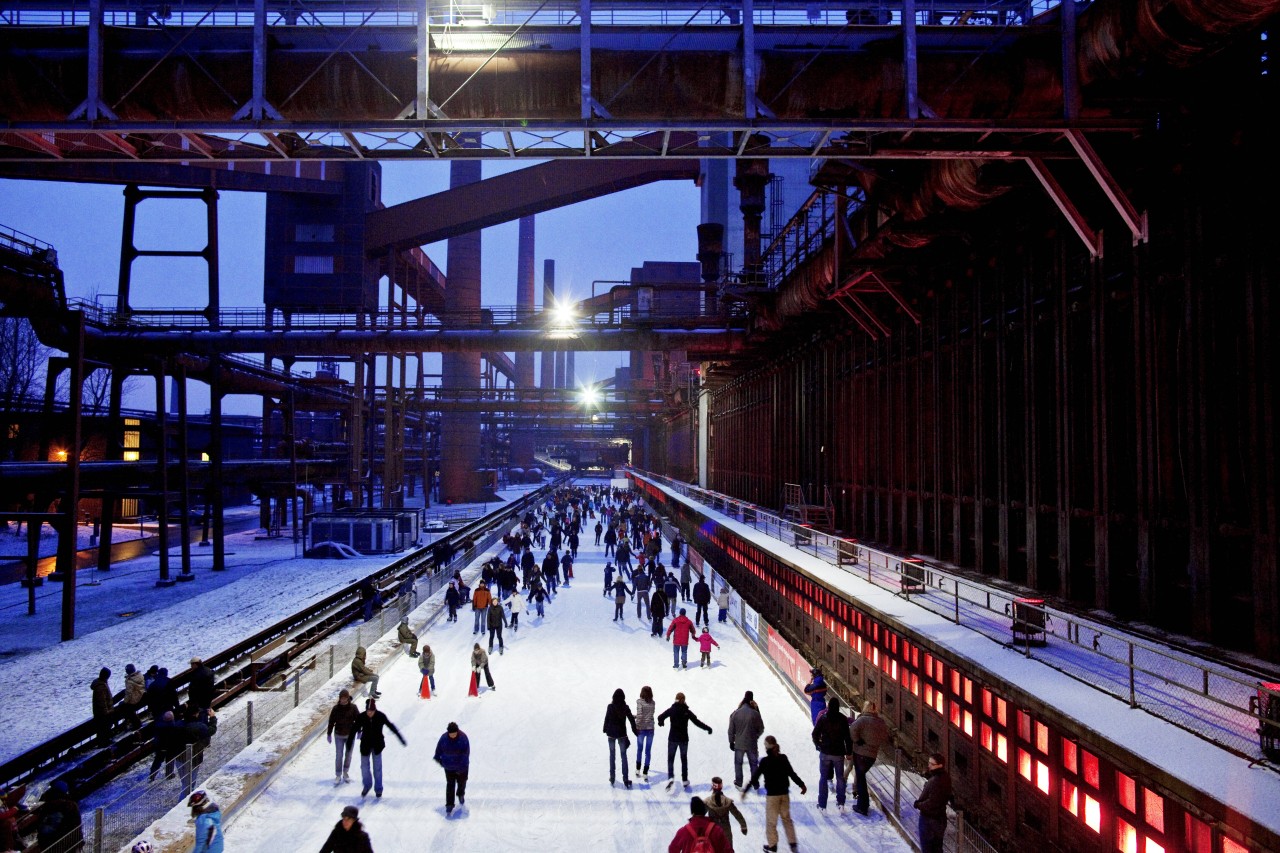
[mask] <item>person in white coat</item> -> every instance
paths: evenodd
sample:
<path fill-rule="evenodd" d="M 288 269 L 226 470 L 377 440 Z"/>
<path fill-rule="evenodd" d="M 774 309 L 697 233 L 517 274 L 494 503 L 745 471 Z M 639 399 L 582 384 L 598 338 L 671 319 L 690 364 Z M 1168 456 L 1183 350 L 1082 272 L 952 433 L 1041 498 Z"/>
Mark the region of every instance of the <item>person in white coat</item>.
<path fill-rule="evenodd" d="M 525 611 L 525 601 L 523 597 L 517 594 L 510 597 L 507 601 L 510 614 L 510 626 L 513 633 L 518 631 L 519 618 Z"/>

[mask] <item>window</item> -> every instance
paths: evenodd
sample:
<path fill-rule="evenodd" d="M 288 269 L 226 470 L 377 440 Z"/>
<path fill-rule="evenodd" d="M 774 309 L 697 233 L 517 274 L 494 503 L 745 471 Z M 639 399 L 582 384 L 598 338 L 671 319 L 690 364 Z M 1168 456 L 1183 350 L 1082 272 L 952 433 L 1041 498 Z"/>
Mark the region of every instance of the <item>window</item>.
<path fill-rule="evenodd" d="M 1073 783 L 1063 779 L 1061 791 L 1061 798 L 1062 808 L 1074 816 L 1079 816 L 1078 804 L 1079 794 L 1078 789 Z"/>
<path fill-rule="evenodd" d="M 1032 767 L 1030 754 L 1026 750 L 1018 749 L 1018 773 L 1025 779 L 1030 781 L 1032 777 Z"/>
<path fill-rule="evenodd" d="M 1097 758 L 1085 750 L 1080 750 L 1083 758 L 1084 780 L 1090 787 L 1096 789 L 1099 787 L 1099 768 Z"/>
<path fill-rule="evenodd" d="M 1145 841 L 1144 853 L 1165 853 L 1165 848 L 1154 840 L 1148 837 Z"/>
<path fill-rule="evenodd" d="M 1116 820 L 1116 849 L 1124 853 L 1138 853 L 1138 841 L 1136 829 L 1120 818 Z"/>
<path fill-rule="evenodd" d="M 1148 825 L 1157 831 L 1163 833 L 1164 829 L 1163 797 L 1148 789 L 1144 793 L 1144 816 Z"/>
<path fill-rule="evenodd" d="M 1075 743 L 1064 738 L 1063 743 L 1063 766 L 1065 770 L 1073 774 L 1078 772 L 1077 747 Z"/>
<path fill-rule="evenodd" d="M 973 682 L 968 678 L 964 678 L 964 699 L 966 703 L 972 704 L 973 700 Z"/>
<path fill-rule="evenodd" d="M 981 740 L 982 745 L 987 751 L 992 751 L 994 747 L 994 741 L 992 729 L 988 724 L 982 723 L 980 728 Z"/>
<path fill-rule="evenodd" d="M 1030 715 L 1023 711 L 1017 712 L 1017 729 L 1019 738 L 1025 741 L 1031 741 L 1031 720 Z"/>
<path fill-rule="evenodd" d="M 1035 724 L 1036 744 L 1037 750 L 1043 754 L 1048 754 L 1049 748 L 1049 731 L 1047 726 L 1037 721 Z"/>
<path fill-rule="evenodd" d="M 982 691 L 982 700 L 983 712 L 987 717 L 991 717 L 993 713 L 993 698 L 990 690 L 984 688 Z"/>
<path fill-rule="evenodd" d="M 295 225 L 295 242 L 335 242 L 335 226 L 331 224 L 299 224 Z"/>
<path fill-rule="evenodd" d="M 334 258 L 330 256 L 309 256 L 299 255 L 294 257 L 294 274 L 332 274 L 334 270 Z"/>
<path fill-rule="evenodd" d="M 1091 829 L 1097 833 L 1101 833 L 1101 828 L 1100 807 L 1098 802 L 1090 796 L 1086 794 L 1084 797 L 1084 815 L 1085 824 Z"/>
<path fill-rule="evenodd" d="M 973 722 L 972 713 L 966 709 L 963 713 L 963 729 L 966 735 L 971 737 L 973 734 Z"/>
<path fill-rule="evenodd" d="M 996 738 L 996 754 L 998 759 L 1002 762 L 1007 763 L 1008 757 L 1006 736 L 1002 734 L 998 734 Z"/>
<path fill-rule="evenodd" d="M 1229 838 L 1223 837 L 1223 853 L 1248 853 L 1247 848 Z"/>
<path fill-rule="evenodd" d="M 1006 701 L 1000 698 L 996 698 L 996 718 L 998 723 L 1002 726 L 1007 725 L 1007 705 Z"/>
<path fill-rule="evenodd" d="M 953 695 L 959 696 L 961 692 L 961 676 L 959 671 L 953 669 L 951 673 L 951 688 Z"/>
<path fill-rule="evenodd" d="M 1043 793 L 1048 794 L 1050 785 L 1049 778 L 1049 769 L 1047 765 L 1042 762 L 1037 760 L 1035 763 L 1036 773 L 1036 787 Z"/>
<path fill-rule="evenodd" d="M 961 724 L 961 713 L 959 704 L 953 699 L 950 706 L 950 720 L 952 725 L 957 728 L 960 728 Z"/>
<path fill-rule="evenodd" d="M 1130 813 L 1136 813 L 1136 787 L 1133 779 L 1122 773 L 1117 772 L 1117 799 L 1120 806 Z"/>

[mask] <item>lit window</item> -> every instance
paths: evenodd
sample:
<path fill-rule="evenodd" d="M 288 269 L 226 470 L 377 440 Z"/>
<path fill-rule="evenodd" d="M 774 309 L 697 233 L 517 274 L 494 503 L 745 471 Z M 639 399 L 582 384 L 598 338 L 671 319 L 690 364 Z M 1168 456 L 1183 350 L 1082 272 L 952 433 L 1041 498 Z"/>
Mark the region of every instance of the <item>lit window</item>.
<path fill-rule="evenodd" d="M 935 660 L 935 679 L 940 683 L 944 682 L 944 666 L 941 660 Z"/>
<path fill-rule="evenodd" d="M 952 699 L 950 709 L 950 719 L 951 723 L 954 727 L 959 728 L 961 724 L 960 719 L 960 705 Z"/>
<path fill-rule="evenodd" d="M 1138 853 L 1138 842 L 1136 829 L 1123 820 L 1117 818 L 1116 841 L 1116 848 L 1123 853 Z"/>
<path fill-rule="evenodd" d="M 1077 759 L 1077 747 L 1075 743 L 1064 738 L 1063 743 L 1063 765 L 1064 769 L 1073 774 L 1078 772 Z"/>
<path fill-rule="evenodd" d="M 1165 853 L 1165 848 L 1154 840 L 1148 837 L 1145 841 L 1144 853 Z"/>
<path fill-rule="evenodd" d="M 973 682 L 968 678 L 964 678 L 964 696 L 965 702 L 971 704 L 973 700 Z"/>
<path fill-rule="evenodd" d="M 1101 827 L 1100 808 L 1099 803 L 1090 796 L 1086 794 L 1084 797 L 1084 820 L 1087 826 L 1097 833 L 1101 833 Z"/>
<path fill-rule="evenodd" d="M 1163 833 L 1164 829 L 1163 797 L 1147 788 L 1144 792 L 1144 814 L 1147 824 L 1157 831 Z"/>
<path fill-rule="evenodd" d="M 1084 780 L 1088 785 L 1096 789 L 1099 787 L 1099 768 L 1097 758 L 1086 750 L 1081 750 L 1083 760 Z"/>
<path fill-rule="evenodd" d="M 942 691 L 936 691 L 934 697 L 934 706 L 937 713 L 942 714 L 944 706 L 944 696 Z"/>
<path fill-rule="evenodd" d="M 1023 711 L 1019 711 L 1017 715 L 1017 727 L 1018 735 L 1023 741 L 1031 741 L 1031 720 L 1029 714 Z"/>
<path fill-rule="evenodd" d="M 896 682 L 899 678 L 898 663 L 896 660 L 891 663 L 891 678 Z"/>
<path fill-rule="evenodd" d="M 1117 772 L 1117 799 L 1120 806 L 1130 813 L 1136 813 L 1136 787 L 1133 779 L 1122 773 Z"/>
<path fill-rule="evenodd" d="M 1073 815 L 1078 817 L 1078 801 L 1079 797 L 1078 788 L 1073 784 L 1066 780 L 1062 780 L 1062 787 L 1061 800 L 1063 809 Z"/>
<path fill-rule="evenodd" d="M 1047 726 L 1037 721 L 1035 724 L 1036 742 L 1037 750 L 1043 754 L 1047 754 L 1049 749 L 1049 731 Z"/>
<path fill-rule="evenodd" d="M 990 726 L 983 722 L 980 729 L 982 746 L 987 750 L 992 752 L 994 745 L 993 733 Z"/>
<path fill-rule="evenodd" d="M 926 683 L 924 687 L 924 700 L 926 705 L 932 706 L 933 696 L 933 690 L 931 684 Z"/>
<path fill-rule="evenodd" d="M 136 450 L 127 450 L 122 452 L 122 461 L 140 461 L 140 452 Z"/>
<path fill-rule="evenodd" d="M 1035 761 L 1036 773 L 1036 785 L 1042 793 L 1048 794 L 1049 790 L 1049 769 L 1047 765 L 1039 761 Z"/>
<path fill-rule="evenodd" d="M 993 712 L 993 706 L 992 695 L 990 691 L 984 688 L 982 692 L 983 713 L 988 717 L 991 717 Z"/>
<path fill-rule="evenodd" d="M 1223 837 L 1223 853 L 1248 853 L 1247 848 L 1229 838 Z"/>
<path fill-rule="evenodd" d="M 1018 749 L 1018 770 L 1020 775 L 1025 779 L 1030 781 L 1032 777 L 1031 766 L 1031 758 L 1029 753 L 1022 749 Z"/>
<path fill-rule="evenodd" d="M 918 697 L 920 694 L 920 681 L 918 675 L 911 673 L 911 690 L 912 694 Z"/>
<path fill-rule="evenodd" d="M 959 671 L 955 670 L 952 670 L 951 687 L 952 693 L 957 696 L 960 695 L 961 689 L 960 685 L 961 683 L 961 677 Z"/>
<path fill-rule="evenodd" d="M 1007 741 L 1005 735 L 999 733 L 996 737 L 996 754 L 998 759 L 1002 762 L 1007 763 L 1008 758 L 1007 749 Z"/>
<path fill-rule="evenodd" d="M 1006 701 L 1000 698 L 997 698 L 996 703 L 996 718 L 998 723 L 1002 726 L 1007 725 L 1007 705 Z"/>
<path fill-rule="evenodd" d="M 972 713 L 966 709 L 963 713 L 964 724 L 963 728 L 966 735 L 971 737 L 973 733 L 973 722 Z"/>

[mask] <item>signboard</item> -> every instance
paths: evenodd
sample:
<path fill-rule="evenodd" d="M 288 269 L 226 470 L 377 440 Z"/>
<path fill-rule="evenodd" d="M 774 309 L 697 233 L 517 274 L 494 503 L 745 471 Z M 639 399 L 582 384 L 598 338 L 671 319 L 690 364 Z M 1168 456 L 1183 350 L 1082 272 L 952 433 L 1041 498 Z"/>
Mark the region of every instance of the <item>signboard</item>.
<path fill-rule="evenodd" d="M 628 478 L 622 477 L 624 478 L 610 478 L 610 487 L 613 489 L 629 490 L 631 486 L 631 482 Z"/>
<path fill-rule="evenodd" d="M 742 626 L 757 645 L 761 644 L 759 629 L 759 616 L 757 612 L 743 601 L 739 599 L 741 604 L 742 618 Z"/>
<path fill-rule="evenodd" d="M 786 640 L 771 627 L 767 627 L 767 637 L 766 650 L 769 656 L 779 668 L 793 683 L 796 687 L 801 688 L 808 683 L 811 666 Z"/>

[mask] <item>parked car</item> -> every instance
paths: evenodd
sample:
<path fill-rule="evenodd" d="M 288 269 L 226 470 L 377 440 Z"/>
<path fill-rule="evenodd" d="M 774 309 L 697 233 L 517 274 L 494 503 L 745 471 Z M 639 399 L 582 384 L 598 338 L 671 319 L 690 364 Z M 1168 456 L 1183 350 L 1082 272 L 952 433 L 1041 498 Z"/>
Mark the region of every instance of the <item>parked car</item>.
<path fill-rule="evenodd" d="M 442 532 L 447 531 L 448 527 L 446 523 L 441 519 L 435 518 L 427 521 L 423 529 L 428 532 Z"/>
<path fill-rule="evenodd" d="M 181 523 L 185 520 L 188 525 L 199 525 L 203 523 L 205 512 L 205 507 L 201 505 L 193 505 L 190 508 L 184 520 L 181 507 L 178 503 L 169 506 L 166 515 L 166 520 L 171 523 Z"/>

